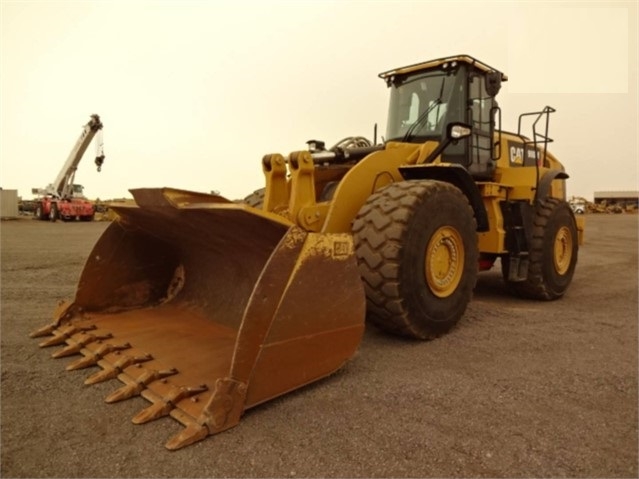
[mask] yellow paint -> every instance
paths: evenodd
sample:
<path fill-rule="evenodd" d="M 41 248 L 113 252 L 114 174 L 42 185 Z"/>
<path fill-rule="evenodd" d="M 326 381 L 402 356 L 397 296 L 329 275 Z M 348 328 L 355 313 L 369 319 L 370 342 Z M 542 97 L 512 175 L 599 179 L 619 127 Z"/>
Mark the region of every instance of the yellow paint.
<path fill-rule="evenodd" d="M 478 234 L 478 244 L 480 252 L 491 253 L 501 253 L 506 252 L 505 243 L 506 232 L 504 228 L 504 221 L 499 202 L 505 200 L 510 189 L 509 187 L 495 183 L 478 183 L 487 214 L 489 223 L 492 227 L 486 232 L 482 232 Z"/>
<path fill-rule="evenodd" d="M 584 236 L 585 228 L 585 217 L 582 215 L 576 217 L 577 230 L 578 234 L 578 243 L 579 245 L 583 245 L 585 240 Z"/>
<path fill-rule="evenodd" d="M 554 239 L 553 256 L 553 262 L 556 272 L 560 275 L 565 275 L 569 269 L 571 263 L 572 257 L 573 239 L 570 231 L 567 227 L 563 226 L 557 232 Z"/>
<path fill-rule="evenodd" d="M 288 207 L 289 187 L 287 177 L 287 173 L 286 161 L 281 154 L 272 154 L 263 156 L 262 166 L 266 181 L 265 195 L 264 200 L 263 209 L 267 211 L 280 211 Z"/>
<path fill-rule="evenodd" d="M 314 165 L 310 152 L 302 151 L 291 153 L 287 159 L 279 155 L 267 155 L 263 161 L 266 180 L 265 213 L 285 219 L 311 232 L 334 233 L 350 233 L 353 221 L 359 210 L 373 193 L 393 182 L 404 181 L 398 168 L 422 165 L 438 145 L 434 140 L 419 144 L 386 142 L 385 149 L 372 153 L 360 161 L 351 163 Z M 478 234 L 478 244 L 481 252 L 500 254 L 507 252 L 505 244 L 506 233 L 500 203 L 509 200 L 534 201 L 536 192 L 535 185 L 549 170 L 564 171 L 562 164 L 548 151 L 543 155 L 543 143 L 538 144 L 539 166 L 523 166 L 524 159 L 521 152 L 525 139 L 512 133 L 503 132 L 494 138 L 499 141 L 500 156 L 495 162 L 495 168 L 492 181 L 477 183 L 488 218 L 490 230 Z M 565 179 L 556 179 L 550 184 L 550 197 L 565 199 Z M 331 198 L 320 198 L 322 190 L 332 182 L 339 182 Z M 391 74 L 427 68 L 431 62 L 386 73 Z M 441 167 L 454 166 L 441 161 L 441 155 L 426 166 Z M 583 242 L 584 221 L 578 219 L 579 245 Z"/>
<path fill-rule="evenodd" d="M 321 232 L 350 232 L 352 221 L 369 196 L 375 192 L 376 188 L 380 188 L 393 181 L 399 181 L 403 180 L 398 170 L 399 166 L 409 163 L 418 159 L 420 145 L 416 144 L 389 143 L 389 148 L 371 154 L 352 167 L 340 183 L 335 192 L 327 213 L 326 219 L 322 228 Z"/>
<path fill-rule="evenodd" d="M 454 293 L 458 286 L 462 277 L 465 258 L 465 253 L 463 241 L 459 232 L 454 228 L 450 226 L 445 226 L 439 228 L 432 236 L 427 246 L 425 254 L 424 275 L 429 288 L 434 295 L 440 298 L 445 298 Z"/>

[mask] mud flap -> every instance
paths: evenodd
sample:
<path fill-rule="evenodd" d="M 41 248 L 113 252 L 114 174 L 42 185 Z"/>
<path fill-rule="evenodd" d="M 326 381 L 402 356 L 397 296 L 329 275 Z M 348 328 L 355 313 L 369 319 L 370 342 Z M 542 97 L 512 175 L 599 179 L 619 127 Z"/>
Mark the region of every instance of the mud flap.
<path fill-rule="evenodd" d="M 55 312 L 53 323 L 32 333 L 32 337 L 49 336 L 40 346 L 65 345 L 52 356 L 83 355 L 67 365 L 67 370 L 98 366 L 102 369 L 87 377 L 86 385 L 115 378 L 124 384 L 106 398 L 109 403 L 140 395 L 152 403 L 133 418 L 133 423 L 142 423 L 169 415 L 187 427 L 167 442 L 166 448 L 177 449 L 238 424 L 244 410 L 329 375 L 341 367 L 356 352 L 364 330 L 365 300 L 350 235 L 308 233 L 279 216 L 228 201 L 221 197 L 165 188 L 132 190 L 137 205 L 112 206 L 118 215 L 96 244 L 81 275 L 74 302 L 61 304 Z"/>

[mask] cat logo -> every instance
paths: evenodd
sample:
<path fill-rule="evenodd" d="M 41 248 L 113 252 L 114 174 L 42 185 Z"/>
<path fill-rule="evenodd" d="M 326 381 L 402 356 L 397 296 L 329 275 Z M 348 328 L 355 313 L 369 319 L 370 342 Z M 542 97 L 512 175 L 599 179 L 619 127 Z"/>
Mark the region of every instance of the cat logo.
<path fill-rule="evenodd" d="M 509 159 L 511 166 L 534 166 L 539 158 L 537 153 L 532 145 L 529 146 L 522 143 L 509 142 Z"/>
<path fill-rule="evenodd" d="M 510 161 L 511 165 L 516 165 L 523 166 L 523 148 L 521 147 L 511 146 L 510 149 Z"/>

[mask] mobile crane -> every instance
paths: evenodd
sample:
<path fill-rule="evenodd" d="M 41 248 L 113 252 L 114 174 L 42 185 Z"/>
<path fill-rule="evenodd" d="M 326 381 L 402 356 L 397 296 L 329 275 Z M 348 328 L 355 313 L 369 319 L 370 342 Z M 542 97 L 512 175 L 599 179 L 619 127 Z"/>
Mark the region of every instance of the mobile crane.
<path fill-rule="evenodd" d="M 55 221 L 59 219 L 66 221 L 77 219 L 84 221 L 93 221 L 95 209 L 92 202 L 86 199 L 83 193 L 83 185 L 74 184 L 75 174 L 79 163 L 90 143 L 97 134 L 95 163 L 99 172 L 105 159 L 101 132 L 103 125 L 98 114 L 92 114 L 88 123 L 84 127 L 79 137 L 69 155 L 63 167 L 58 174 L 54 182 L 43 188 L 33 188 L 31 193 L 38 195 L 34 212 L 35 219 Z"/>

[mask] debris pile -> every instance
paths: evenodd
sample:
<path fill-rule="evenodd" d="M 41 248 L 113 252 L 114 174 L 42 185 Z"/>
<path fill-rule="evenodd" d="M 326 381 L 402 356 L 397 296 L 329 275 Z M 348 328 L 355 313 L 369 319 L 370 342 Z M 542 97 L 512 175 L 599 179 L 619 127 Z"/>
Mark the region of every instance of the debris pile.
<path fill-rule="evenodd" d="M 617 201 L 602 200 L 598 202 L 591 202 L 582 197 L 573 196 L 569 201 L 570 206 L 576 214 L 593 213 L 618 214 L 625 213 L 637 213 L 638 211 L 637 205 L 633 202 Z"/>

